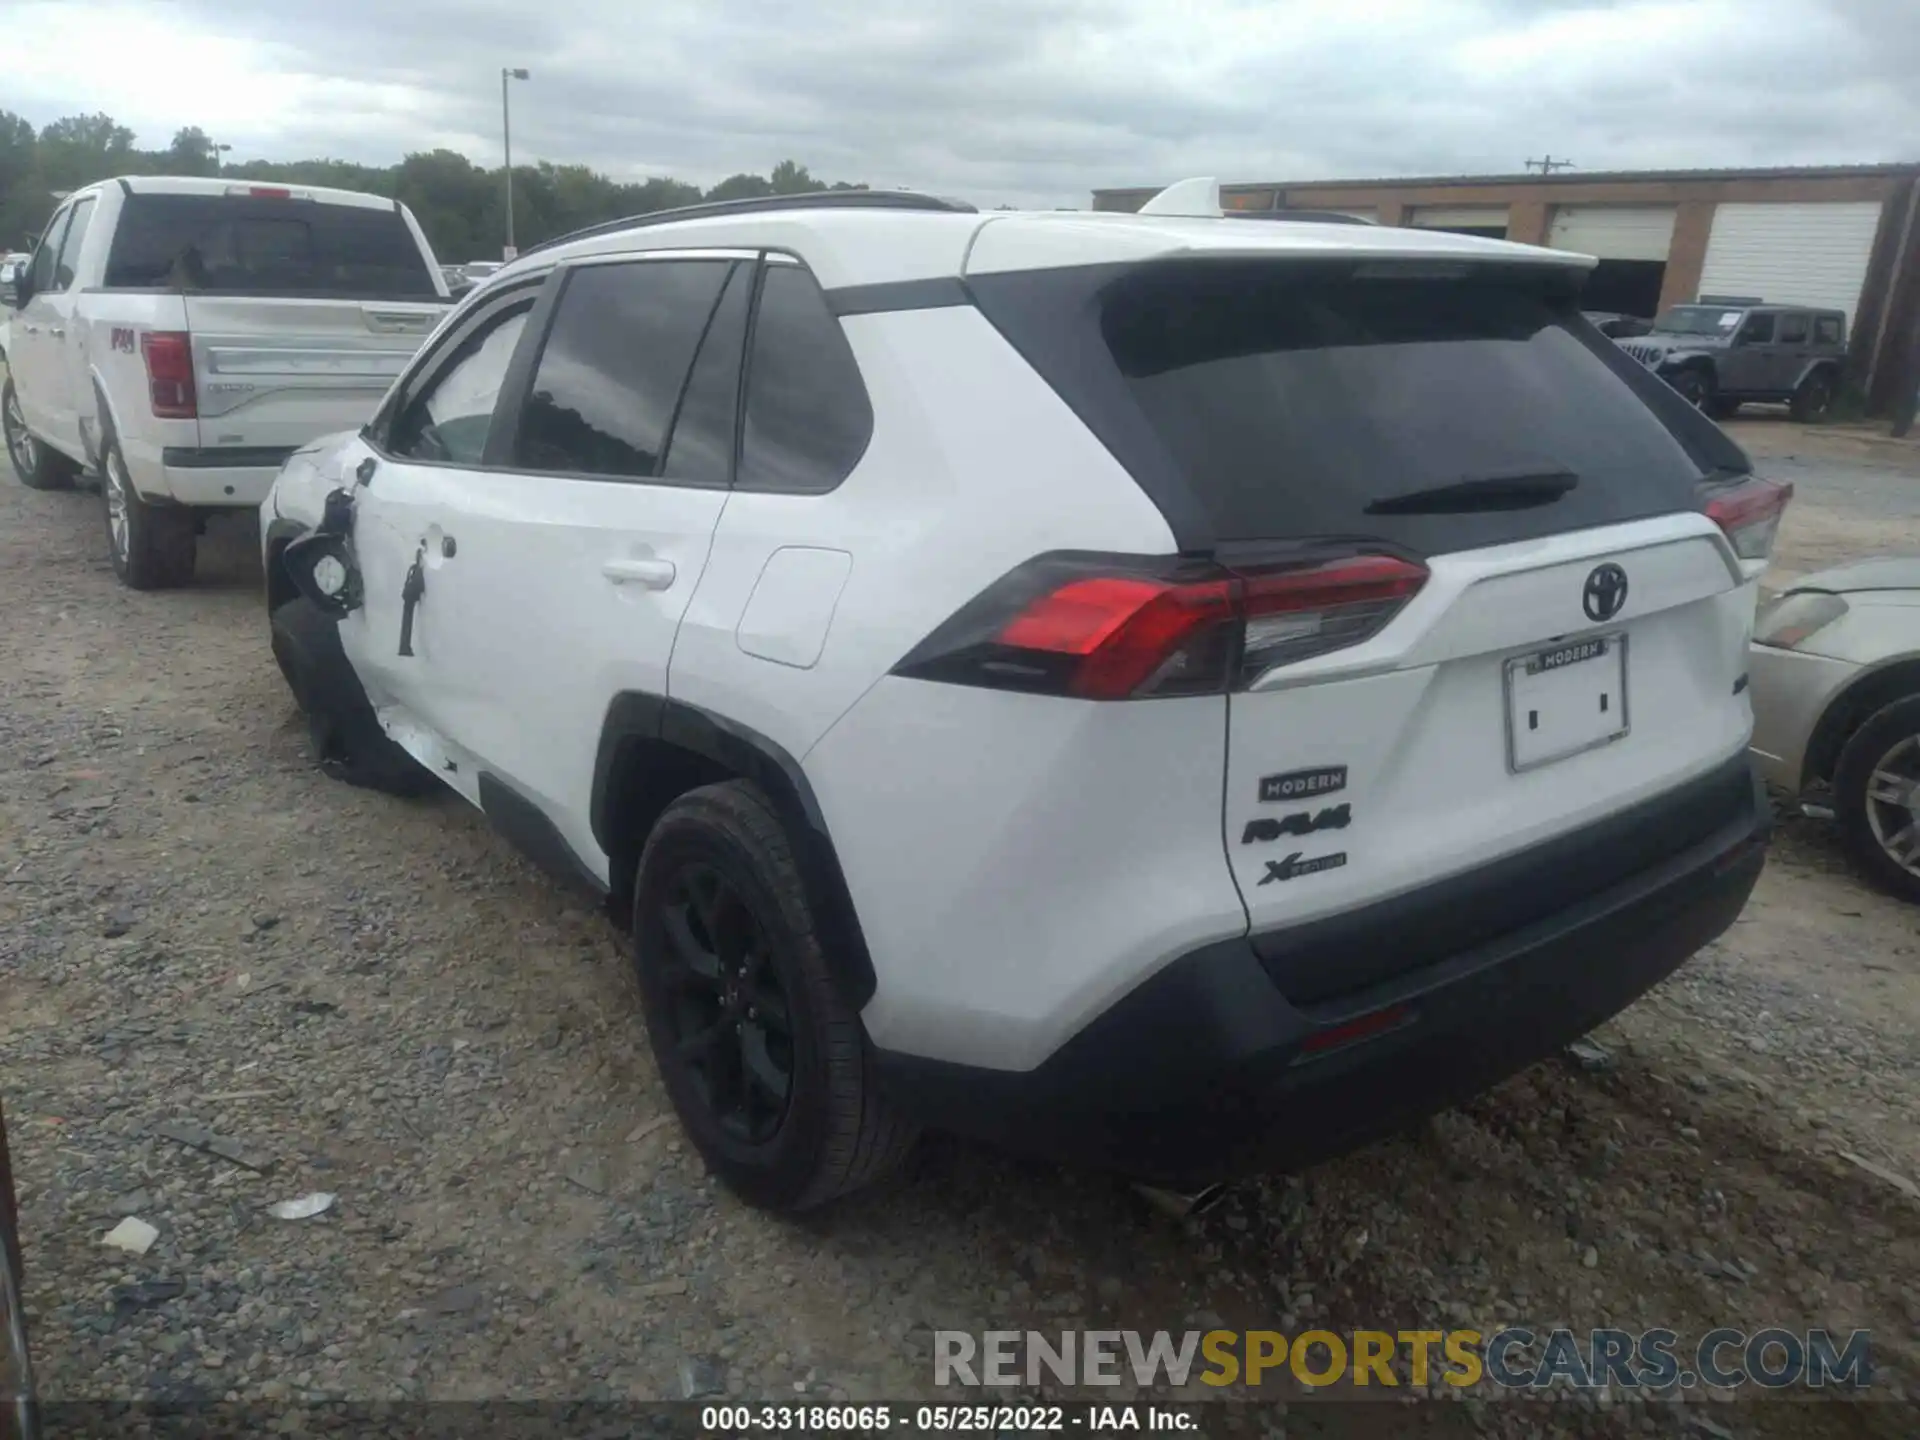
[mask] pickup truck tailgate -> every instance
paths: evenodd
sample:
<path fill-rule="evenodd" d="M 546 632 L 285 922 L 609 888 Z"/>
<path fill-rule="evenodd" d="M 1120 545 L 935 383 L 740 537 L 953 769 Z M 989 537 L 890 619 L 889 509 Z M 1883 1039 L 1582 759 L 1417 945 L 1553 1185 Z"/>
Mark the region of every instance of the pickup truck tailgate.
<path fill-rule="evenodd" d="M 271 298 L 190 294 L 185 299 L 198 398 L 200 442 L 204 447 L 292 448 L 325 433 L 364 424 L 401 370 L 448 310 L 446 303 L 306 298 Z"/>

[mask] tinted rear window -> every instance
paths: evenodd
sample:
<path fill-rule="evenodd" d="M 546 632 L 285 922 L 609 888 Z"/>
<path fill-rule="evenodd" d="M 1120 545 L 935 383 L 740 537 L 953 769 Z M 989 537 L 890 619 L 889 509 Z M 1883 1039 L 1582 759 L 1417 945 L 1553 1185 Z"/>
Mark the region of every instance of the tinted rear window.
<path fill-rule="evenodd" d="M 1112 279 L 1078 306 L 1053 307 L 977 285 L 987 311 L 1163 506 L 1182 544 L 1366 536 L 1433 554 L 1692 508 L 1697 479 L 1710 464 L 1746 468 L 1738 449 L 1699 434 L 1692 447 L 1654 407 L 1649 380 L 1611 358 L 1612 347 L 1580 316 L 1571 284 L 1502 270 L 1449 278 L 1364 278 L 1351 266 L 1215 261 L 1160 264 Z M 1369 507 L 1416 492 L 1478 481 L 1546 475 L 1578 477 L 1561 498 L 1523 508 L 1431 514 L 1375 514 Z M 1039 336 L 1034 326 L 1078 327 L 1079 344 Z"/>
<path fill-rule="evenodd" d="M 126 198 L 108 261 L 106 283 L 109 288 L 165 287 L 216 294 L 431 300 L 438 297 L 426 257 L 397 210 L 293 199 L 231 195 L 135 194 Z"/>

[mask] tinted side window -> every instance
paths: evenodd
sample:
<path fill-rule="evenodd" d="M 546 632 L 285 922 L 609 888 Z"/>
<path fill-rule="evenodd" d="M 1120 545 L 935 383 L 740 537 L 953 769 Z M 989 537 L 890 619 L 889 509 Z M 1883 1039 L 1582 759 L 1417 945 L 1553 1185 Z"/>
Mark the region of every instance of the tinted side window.
<path fill-rule="evenodd" d="M 1817 316 L 1814 322 L 1814 335 L 1816 343 L 1824 345 L 1837 345 L 1842 342 L 1843 326 L 1839 316 Z"/>
<path fill-rule="evenodd" d="M 521 416 L 514 465 L 526 470 L 649 479 L 659 474 L 662 452 L 697 350 L 713 314 L 732 263 L 720 259 L 591 265 L 568 276 Z"/>
<path fill-rule="evenodd" d="M 478 466 L 482 460 L 503 380 L 535 299 L 531 295 L 461 342 L 441 374 L 407 405 L 394 426 L 387 448 L 398 457 L 431 462 Z"/>
<path fill-rule="evenodd" d="M 32 291 L 36 294 L 55 289 L 54 278 L 56 260 L 71 211 L 63 210 L 55 215 L 36 248 L 29 269 Z"/>
<path fill-rule="evenodd" d="M 60 248 L 53 286 L 56 290 L 65 291 L 74 283 L 79 252 L 89 226 L 96 202 L 91 196 L 80 201 L 74 206 L 71 219 Z"/>
<path fill-rule="evenodd" d="M 1781 315 L 1778 334 L 1779 343 L 1803 343 L 1807 341 L 1809 330 L 1809 317 L 1803 313 Z"/>
<path fill-rule="evenodd" d="M 731 482 L 738 392 L 753 271 L 750 265 L 738 265 L 732 272 L 701 346 L 671 431 L 662 477 L 702 485 L 725 486 Z"/>
<path fill-rule="evenodd" d="M 1775 315 L 1771 312 L 1750 314 L 1742 327 L 1740 334 L 1741 343 L 1749 344 L 1773 343 L 1775 331 Z"/>
<path fill-rule="evenodd" d="M 792 493 L 822 493 L 836 487 L 856 466 L 872 435 L 872 408 L 849 344 L 815 280 L 803 267 L 783 264 L 766 266 L 754 323 L 738 487 L 743 489 Z"/>

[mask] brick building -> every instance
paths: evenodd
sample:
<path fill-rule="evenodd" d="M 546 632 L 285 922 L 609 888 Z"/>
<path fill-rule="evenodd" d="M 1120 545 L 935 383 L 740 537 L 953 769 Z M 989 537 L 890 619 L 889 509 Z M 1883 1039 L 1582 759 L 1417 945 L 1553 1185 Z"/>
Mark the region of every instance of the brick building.
<path fill-rule="evenodd" d="M 1841 308 L 1849 314 L 1851 377 L 1867 395 L 1871 413 L 1887 413 L 1920 382 L 1920 164 L 1605 173 L 1222 184 L 1223 204 L 1251 212 L 1338 211 L 1382 224 L 1442 229 L 1585 252 L 1600 259 L 1585 291 L 1588 308 L 1651 316 L 1659 308 L 1706 294 L 1757 296 L 1772 302 Z M 1156 191 L 1151 187 L 1095 191 L 1093 209 L 1134 211 Z"/>

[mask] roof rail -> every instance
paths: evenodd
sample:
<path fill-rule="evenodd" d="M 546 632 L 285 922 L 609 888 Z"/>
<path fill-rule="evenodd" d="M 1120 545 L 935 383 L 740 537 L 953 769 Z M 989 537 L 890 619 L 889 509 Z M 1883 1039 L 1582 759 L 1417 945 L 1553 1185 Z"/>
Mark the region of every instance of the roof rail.
<path fill-rule="evenodd" d="M 638 214 L 592 225 L 543 241 L 520 252 L 522 257 L 568 243 L 624 230 L 693 219 L 712 218 L 809 208 L 902 210 L 977 214 L 977 206 L 912 191 L 848 190 L 745 198 L 707 202 Z"/>

